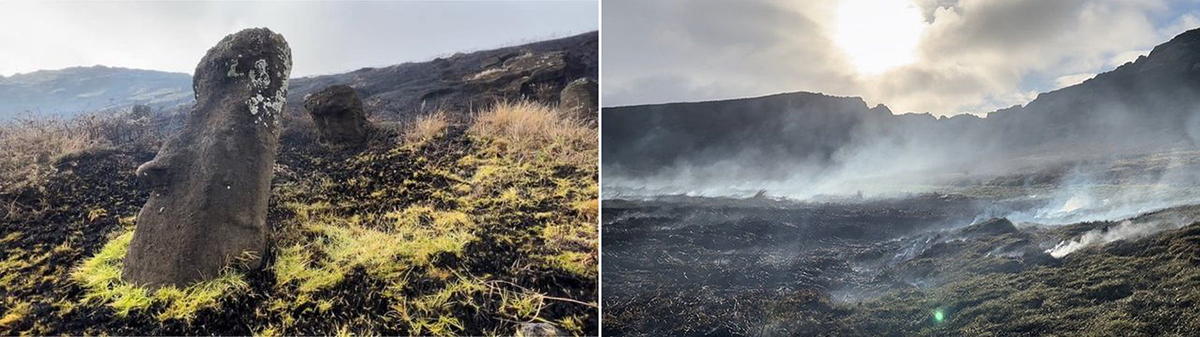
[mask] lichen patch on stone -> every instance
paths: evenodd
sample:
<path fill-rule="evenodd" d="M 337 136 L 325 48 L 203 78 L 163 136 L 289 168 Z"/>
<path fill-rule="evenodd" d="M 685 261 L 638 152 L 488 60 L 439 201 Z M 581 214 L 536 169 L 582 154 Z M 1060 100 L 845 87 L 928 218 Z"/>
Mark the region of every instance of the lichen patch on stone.
<path fill-rule="evenodd" d="M 260 94 L 256 94 L 255 96 L 250 98 L 247 103 L 248 104 L 251 115 L 257 115 L 259 110 L 259 105 L 266 99 Z"/>
<path fill-rule="evenodd" d="M 227 72 L 227 77 L 235 78 L 238 77 L 242 76 L 243 74 L 237 72 L 236 69 L 239 60 L 235 59 L 230 63 L 229 64 L 229 69 Z"/>
<path fill-rule="evenodd" d="M 271 82 L 270 75 L 268 74 L 266 69 L 267 65 L 267 61 L 264 59 L 259 59 L 254 63 L 254 68 L 249 71 L 252 88 L 259 90 L 267 89 Z"/>
<path fill-rule="evenodd" d="M 254 123 L 266 126 L 270 125 L 279 126 L 278 115 L 282 110 L 286 101 L 287 77 L 291 71 L 285 54 L 283 60 L 275 64 L 281 82 L 273 93 L 268 93 L 272 83 L 271 74 L 268 70 L 269 63 L 264 59 L 260 59 L 255 62 L 253 67 L 249 72 L 250 81 L 249 86 L 255 94 L 246 101 L 250 113 L 254 118 Z"/>

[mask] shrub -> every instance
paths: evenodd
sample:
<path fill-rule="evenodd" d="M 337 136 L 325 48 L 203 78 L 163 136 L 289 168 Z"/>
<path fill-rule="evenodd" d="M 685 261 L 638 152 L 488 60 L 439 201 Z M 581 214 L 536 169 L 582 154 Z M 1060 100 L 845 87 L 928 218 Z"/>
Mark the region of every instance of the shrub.
<path fill-rule="evenodd" d="M 440 135 L 449 125 L 447 114 L 444 110 L 440 110 L 433 113 L 420 116 L 415 120 L 404 134 L 406 143 L 418 144 L 432 139 Z"/>
<path fill-rule="evenodd" d="M 155 151 L 169 132 L 170 120 L 160 111 L 156 114 L 141 114 L 102 112 L 82 115 L 71 119 L 40 116 L 25 116 L 6 123 L 0 123 L 0 192 L 9 191 L 20 188 L 38 186 L 54 171 L 54 163 L 63 157 L 73 154 L 107 148 L 120 148 L 138 151 Z"/>
<path fill-rule="evenodd" d="M 559 158 L 564 162 L 580 167 L 594 166 L 598 164 L 597 142 L 598 132 L 584 123 L 565 116 L 548 106 L 528 101 L 500 102 L 490 109 L 479 114 L 470 130 L 473 135 L 491 138 L 501 142 L 507 155 L 522 161 L 535 160 L 547 158 Z"/>
<path fill-rule="evenodd" d="M 40 185 L 53 170 L 53 162 L 65 155 L 95 147 L 99 144 L 87 134 L 77 132 L 71 123 L 63 120 L 40 118 L 22 118 L 0 126 L 0 192 L 7 191 L 28 186 Z"/>

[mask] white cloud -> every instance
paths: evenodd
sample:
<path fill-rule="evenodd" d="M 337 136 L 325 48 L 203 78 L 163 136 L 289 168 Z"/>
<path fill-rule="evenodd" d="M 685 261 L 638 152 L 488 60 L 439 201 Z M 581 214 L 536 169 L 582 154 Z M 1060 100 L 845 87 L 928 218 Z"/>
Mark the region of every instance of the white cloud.
<path fill-rule="evenodd" d="M 1118 66 L 1122 65 L 1126 63 L 1135 61 L 1139 57 L 1147 55 L 1151 51 L 1147 49 L 1148 50 L 1132 50 L 1115 54 L 1114 56 L 1110 58 L 1108 65 L 1110 68 L 1114 68 Z"/>
<path fill-rule="evenodd" d="M 1175 15 L 1172 22 L 1159 22 L 1154 18 L 1171 16 L 1172 0 L 915 0 L 906 3 L 919 7 L 924 23 L 913 59 L 878 73 L 859 71 L 852 50 L 837 42 L 838 9 L 849 0 L 799 3 L 787 0 L 734 2 L 605 0 L 603 4 L 604 38 L 603 96 L 606 106 L 673 101 L 695 101 L 761 95 L 787 91 L 812 91 L 838 95 L 861 96 L 870 103 L 885 103 L 895 112 L 931 112 L 935 114 L 980 113 L 1030 101 L 1037 93 L 1088 75 L 1106 71 L 1145 52 L 1183 30 L 1198 25 L 1194 17 Z M 887 25 L 863 22 L 880 35 L 888 35 Z M 885 57 L 890 61 L 904 57 Z"/>
<path fill-rule="evenodd" d="M 1180 16 L 1170 24 L 1159 29 L 1161 35 L 1170 36 L 1178 35 L 1183 32 L 1200 26 L 1200 12 L 1190 12 Z"/>
<path fill-rule="evenodd" d="M 1079 73 L 1081 74 L 1076 74 L 1061 76 L 1055 79 L 1055 89 L 1063 88 L 1084 82 L 1086 80 L 1093 78 L 1097 74 L 1091 73 Z"/>

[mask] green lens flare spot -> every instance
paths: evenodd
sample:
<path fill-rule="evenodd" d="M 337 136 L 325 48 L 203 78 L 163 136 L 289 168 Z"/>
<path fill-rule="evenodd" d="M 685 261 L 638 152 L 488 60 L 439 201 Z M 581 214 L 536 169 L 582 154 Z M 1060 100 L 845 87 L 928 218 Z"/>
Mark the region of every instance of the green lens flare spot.
<path fill-rule="evenodd" d="M 935 310 L 933 314 L 934 319 L 938 322 L 940 323 L 940 322 L 944 321 L 945 317 L 944 316 L 944 312 L 941 310 Z"/>

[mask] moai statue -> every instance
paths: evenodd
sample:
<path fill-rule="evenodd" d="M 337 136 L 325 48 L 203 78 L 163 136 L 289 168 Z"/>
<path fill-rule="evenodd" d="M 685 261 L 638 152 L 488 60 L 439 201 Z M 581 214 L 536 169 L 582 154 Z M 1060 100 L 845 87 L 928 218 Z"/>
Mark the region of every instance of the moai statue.
<path fill-rule="evenodd" d="M 598 83 L 594 80 L 585 77 L 573 81 L 567 84 L 560 93 L 559 109 L 567 115 L 582 121 L 588 122 L 593 124 L 597 122 L 599 108 L 598 103 Z"/>
<path fill-rule="evenodd" d="M 285 104 L 291 65 L 291 51 L 283 37 L 265 28 L 245 29 L 226 37 L 208 51 L 197 67 L 192 81 L 196 102 L 179 133 L 164 144 L 154 159 L 140 166 L 135 173 L 151 188 L 151 196 L 137 216 L 135 232 L 124 262 L 122 277 L 126 281 L 155 288 L 166 285 L 182 286 L 215 277 L 222 269 L 236 262 L 250 268 L 261 268 L 263 255 L 267 251 L 269 230 L 266 221 L 270 184 L 278 146 L 279 118 Z"/>
<path fill-rule="evenodd" d="M 354 89 L 346 85 L 334 85 L 312 94 L 306 95 L 304 105 L 313 119 L 318 137 L 322 142 L 333 145 L 349 145 L 360 144 L 369 138 L 370 127 L 361 101 Z"/>

